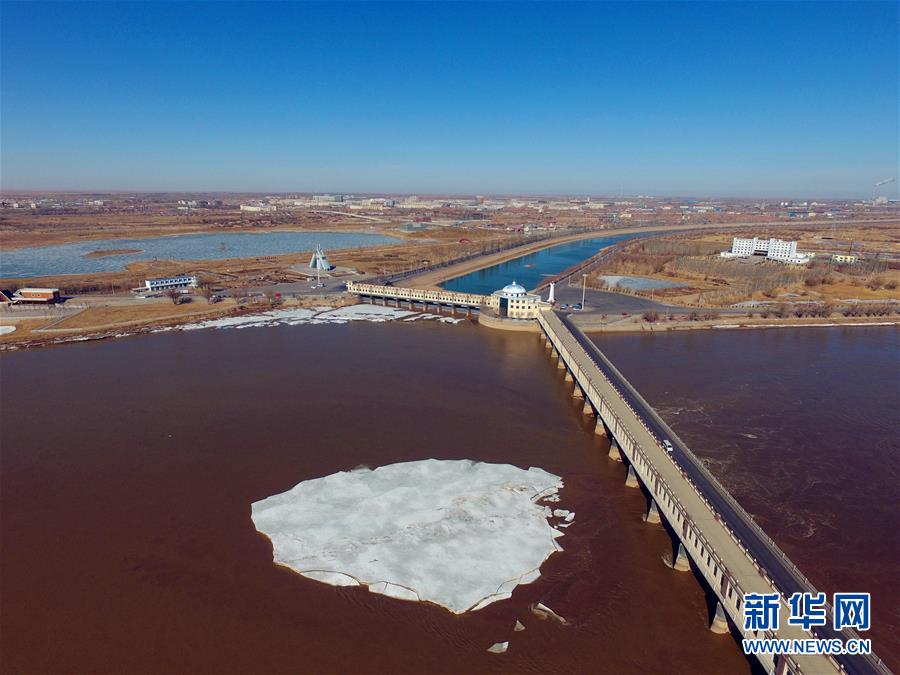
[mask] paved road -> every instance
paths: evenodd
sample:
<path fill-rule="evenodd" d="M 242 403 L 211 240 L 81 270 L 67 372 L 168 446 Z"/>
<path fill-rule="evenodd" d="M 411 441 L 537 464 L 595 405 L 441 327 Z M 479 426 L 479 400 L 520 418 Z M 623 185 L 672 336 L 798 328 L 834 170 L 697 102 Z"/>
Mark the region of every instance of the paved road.
<path fill-rule="evenodd" d="M 766 571 L 783 596 L 787 597 L 796 592 L 811 592 L 815 590 L 786 557 L 753 523 L 750 517 L 716 481 L 696 457 L 598 349 L 574 324 L 570 316 L 558 312 L 559 317 L 591 359 L 659 440 L 669 439 L 674 447 L 672 457 L 754 558 Z M 891 672 L 886 667 L 878 668 L 881 661 L 864 656 L 835 656 L 847 672 L 855 675 Z M 836 632 L 830 624 L 829 612 L 829 624 L 815 629 L 816 636 L 825 639 L 839 638 L 843 641 L 855 637 L 846 631 Z"/>

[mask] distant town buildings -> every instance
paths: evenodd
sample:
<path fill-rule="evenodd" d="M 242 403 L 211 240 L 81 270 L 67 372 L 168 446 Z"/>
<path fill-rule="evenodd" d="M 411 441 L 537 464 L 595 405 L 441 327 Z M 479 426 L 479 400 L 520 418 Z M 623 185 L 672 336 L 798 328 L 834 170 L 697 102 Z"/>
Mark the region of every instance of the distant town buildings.
<path fill-rule="evenodd" d="M 241 204 L 239 209 L 243 212 L 275 213 L 277 209 L 277 206 L 273 204 L 261 204 Z"/>
<path fill-rule="evenodd" d="M 832 254 L 832 261 L 837 263 L 852 264 L 856 263 L 858 259 L 858 256 L 854 254 Z"/>
<path fill-rule="evenodd" d="M 725 251 L 719 254 L 723 257 L 740 257 L 745 258 L 753 256 L 763 256 L 769 259 L 792 264 L 807 264 L 811 258 L 810 254 L 797 252 L 797 241 L 786 241 L 774 238 L 764 239 L 755 237 L 751 239 L 734 237 L 730 251 Z"/>
<path fill-rule="evenodd" d="M 199 282 L 198 277 L 193 275 L 180 275 L 182 276 L 150 279 L 145 279 L 145 285 L 140 290 L 144 292 L 157 292 L 175 289 L 197 288 Z"/>

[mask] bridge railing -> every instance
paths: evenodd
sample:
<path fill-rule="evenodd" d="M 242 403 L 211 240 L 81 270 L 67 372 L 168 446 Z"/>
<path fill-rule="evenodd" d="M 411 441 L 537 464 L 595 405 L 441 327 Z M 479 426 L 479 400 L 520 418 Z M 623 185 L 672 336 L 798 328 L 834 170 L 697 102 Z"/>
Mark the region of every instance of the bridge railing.
<path fill-rule="evenodd" d="M 403 300 L 410 300 L 461 305 L 477 307 L 485 303 L 487 297 L 483 295 L 443 290 L 439 291 L 423 289 L 378 285 L 348 281 L 346 283 L 348 292 L 363 295 L 368 295 Z"/>
<path fill-rule="evenodd" d="M 658 414 L 602 352 L 598 349 L 596 353 L 623 384 L 634 398 L 642 405 L 679 445 L 685 455 L 726 500 L 738 516 L 743 518 L 764 544 L 784 561 L 796 580 L 810 592 L 816 592 L 815 587 L 788 557 L 699 460 L 683 441 L 671 429 Z M 684 520 L 688 522 L 694 535 L 704 543 L 704 548 L 728 576 L 729 582 L 737 593 L 739 598 L 743 598 L 744 592 L 708 540 L 702 533 L 683 505 L 672 492 L 657 468 L 622 422 L 621 418 L 607 405 L 608 412 L 615 420 L 622 436 L 626 437 L 634 450 L 643 460 L 650 469 L 649 473 L 658 483 L 666 486 L 668 495 Z M 690 487 L 693 493 L 702 501 L 713 516 L 725 529 L 731 538 L 762 576 L 777 590 L 778 585 L 753 555 L 678 463 L 672 460 L 673 465 Z M 553 312 L 540 312 L 538 318 L 539 323 L 550 339 L 565 340 L 565 333 L 571 337 L 566 347 L 571 353 L 577 349 L 591 363 L 592 357 L 567 329 L 562 337 L 558 335 L 565 326 Z M 619 396 L 623 404 L 634 413 L 634 417 L 657 442 L 658 446 L 662 449 L 661 441 L 643 421 L 617 386 L 598 368 L 597 370 L 607 386 L 611 387 Z M 890 672 L 880 657 L 874 654 L 863 655 L 882 672 Z M 594 390 L 599 399 L 603 399 L 591 377 L 582 371 L 583 376 Z M 852 629 L 844 629 L 843 633 L 850 639 L 859 639 L 859 634 Z M 830 603 L 826 603 L 826 611 L 830 617 L 833 610 Z M 551 320 L 559 326 L 550 326 Z"/>
<path fill-rule="evenodd" d="M 674 493 L 652 459 L 643 449 L 641 445 L 628 430 L 622 419 L 611 407 L 607 406 L 608 414 L 613 417 L 616 422 L 620 435 L 626 437 L 635 454 L 639 455 L 648 468 L 648 473 L 663 489 L 675 506 L 675 509 L 689 525 L 691 531 L 709 553 L 711 558 L 726 572 L 731 576 L 727 566 L 717 553 L 711 543 L 698 527 L 681 501 Z M 676 462 L 675 467 L 683 478 L 691 487 L 693 492 L 700 498 L 717 520 L 724 523 L 707 499 L 699 492 L 684 470 Z M 652 430 L 642 421 L 637 413 L 621 394 L 617 387 L 599 371 L 604 383 L 618 393 L 623 404 L 634 413 L 634 417 L 648 433 L 652 434 Z M 601 400 L 604 398 L 599 392 L 597 385 L 590 375 L 584 375 Z M 590 361 L 590 356 L 576 340 L 573 346 L 581 352 Z M 740 586 L 735 580 L 731 585 L 743 596 Z M 743 546 L 729 529 L 732 539 L 744 550 Z"/>

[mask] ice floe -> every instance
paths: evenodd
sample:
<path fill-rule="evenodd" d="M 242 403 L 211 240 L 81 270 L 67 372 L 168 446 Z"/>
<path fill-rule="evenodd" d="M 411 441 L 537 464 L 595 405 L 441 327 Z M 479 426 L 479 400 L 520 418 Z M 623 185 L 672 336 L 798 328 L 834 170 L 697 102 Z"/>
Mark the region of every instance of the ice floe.
<path fill-rule="evenodd" d="M 542 603 L 538 603 L 530 608 L 532 613 L 541 620 L 552 619 L 564 625 L 568 625 L 568 621 L 564 618 Z"/>
<path fill-rule="evenodd" d="M 8 326 L 0 326 L 0 335 L 5 335 L 13 332 L 16 330 L 16 326 L 10 326 L 6 325 Z"/>
<path fill-rule="evenodd" d="M 540 566 L 549 555 L 563 548 L 555 541 L 564 534 L 549 523 L 550 509 L 536 502 L 554 494 L 563 484 L 559 477 L 538 468 L 522 469 L 514 466 L 470 461 L 429 459 L 379 467 L 373 470 L 364 467 L 302 482 L 289 490 L 254 503 L 250 514 L 257 529 L 271 539 L 275 562 L 314 580 L 335 585 L 365 584 L 369 591 L 407 600 L 430 601 L 459 614 L 510 597 L 516 585 L 530 583 L 540 576 Z"/>
<path fill-rule="evenodd" d="M 283 325 L 330 324 L 345 324 L 352 321 L 385 322 L 398 320 L 409 321 L 424 319 L 436 319 L 444 323 L 459 323 L 465 318 L 444 317 L 434 314 L 422 313 L 383 306 L 364 304 L 358 304 L 338 308 L 328 307 L 275 309 L 259 313 L 225 317 L 181 325 L 176 328 L 183 330 L 193 330 L 213 328 L 221 329 L 230 328 L 240 329 Z"/>

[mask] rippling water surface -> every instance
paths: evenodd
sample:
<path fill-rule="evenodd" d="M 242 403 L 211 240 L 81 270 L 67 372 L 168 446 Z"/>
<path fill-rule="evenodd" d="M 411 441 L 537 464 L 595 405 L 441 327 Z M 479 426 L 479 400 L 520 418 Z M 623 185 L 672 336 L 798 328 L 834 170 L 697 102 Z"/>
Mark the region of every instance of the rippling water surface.
<path fill-rule="evenodd" d="M 398 239 L 378 234 L 350 232 L 282 232 L 261 233 L 217 233 L 182 235 L 139 239 L 92 240 L 52 246 L 24 248 L 0 252 L 0 277 L 8 278 L 120 271 L 132 262 L 157 259 L 208 260 L 275 255 L 314 250 L 317 244 L 328 250 L 372 246 L 397 243 Z M 87 254 L 98 250 L 137 249 L 139 253 L 127 253 L 87 258 Z"/>
<path fill-rule="evenodd" d="M 536 288 L 546 277 L 556 275 L 569 267 L 590 257 L 606 247 L 623 240 L 646 236 L 653 233 L 641 232 L 582 240 L 554 246 L 461 276 L 440 284 L 444 288 L 455 291 L 485 294 L 490 294 L 515 280 L 527 289 Z"/>
<path fill-rule="evenodd" d="M 607 444 L 595 437 L 536 336 L 417 321 L 392 324 L 307 325 L 169 333 L 0 355 L 2 422 L 0 426 L 0 567 L 3 595 L 0 617 L 0 657 L 7 672 L 413 672 L 748 673 L 750 666 L 731 637 L 710 634 L 707 598 L 695 579 L 663 566 L 671 542 L 662 528 L 641 522 L 646 502 L 641 492 L 624 487 L 624 467 L 607 459 Z M 548 559 L 537 582 L 517 588 L 511 599 L 459 617 L 437 607 L 314 582 L 273 565 L 271 544 L 252 526 L 250 504 L 306 480 L 364 464 L 374 466 L 431 457 L 471 459 L 541 467 L 564 478 L 560 507 L 576 511 L 576 520 L 560 541 L 565 551 Z M 538 620 L 527 607 L 539 600 L 567 619 L 570 625 Z M 507 654 L 488 654 L 490 644 L 510 640 Z M 527 629 L 513 633 L 516 619 Z"/>
<path fill-rule="evenodd" d="M 595 342 L 783 549 L 815 585 L 825 591 L 870 591 L 873 595 L 873 638 L 876 651 L 896 668 L 900 660 L 900 589 L 897 582 L 900 569 L 900 332 L 894 327 L 836 327 L 734 331 L 698 331 L 641 335 L 594 335 Z"/>

